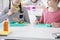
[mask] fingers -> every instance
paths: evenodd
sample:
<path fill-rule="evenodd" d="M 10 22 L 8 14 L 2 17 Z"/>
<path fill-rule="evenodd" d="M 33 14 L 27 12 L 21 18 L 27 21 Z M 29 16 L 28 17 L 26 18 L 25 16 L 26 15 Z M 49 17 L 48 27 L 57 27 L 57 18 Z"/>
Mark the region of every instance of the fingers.
<path fill-rule="evenodd" d="M 39 21 L 37 20 L 35 20 L 35 24 L 39 24 Z"/>
<path fill-rule="evenodd" d="M 11 13 L 15 13 L 17 10 L 15 8 L 11 8 L 10 11 Z"/>
<path fill-rule="evenodd" d="M 15 8 L 11 8 L 7 14 L 10 15 L 14 14 L 17 10 Z"/>
<path fill-rule="evenodd" d="M 59 27 L 59 24 L 57 23 L 51 23 L 52 27 L 56 27 L 55 28 Z"/>
<path fill-rule="evenodd" d="M 19 23 L 19 19 L 17 18 L 13 18 L 14 21 L 18 21 Z"/>

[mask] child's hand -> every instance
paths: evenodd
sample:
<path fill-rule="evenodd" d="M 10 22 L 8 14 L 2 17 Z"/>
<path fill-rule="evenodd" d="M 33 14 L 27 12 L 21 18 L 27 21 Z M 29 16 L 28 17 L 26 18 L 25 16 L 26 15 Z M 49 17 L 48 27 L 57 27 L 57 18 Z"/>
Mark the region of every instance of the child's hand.
<path fill-rule="evenodd" d="M 55 23 L 51 23 L 52 27 L 58 28 L 59 26 L 59 24 L 54 22 Z"/>
<path fill-rule="evenodd" d="M 37 20 L 35 20 L 35 24 L 39 24 L 40 22 Z"/>
<path fill-rule="evenodd" d="M 15 8 L 11 8 L 7 14 L 10 15 L 11 15 L 17 11 L 17 9 Z"/>
<path fill-rule="evenodd" d="M 13 18 L 13 20 L 19 22 L 19 19 L 17 18 Z"/>

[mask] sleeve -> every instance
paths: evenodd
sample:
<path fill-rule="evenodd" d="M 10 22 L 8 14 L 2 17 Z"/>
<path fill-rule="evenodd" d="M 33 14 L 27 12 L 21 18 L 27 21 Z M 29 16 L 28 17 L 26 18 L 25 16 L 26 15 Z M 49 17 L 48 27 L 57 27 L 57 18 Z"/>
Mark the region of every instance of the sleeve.
<path fill-rule="evenodd" d="M 6 12 L 7 14 L 6 9 L 5 9 L 1 12 L 0 17 L 0 23 L 4 21 L 4 19 L 8 18 L 8 14 L 7 16 Z"/>
<path fill-rule="evenodd" d="M 40 23 L 44 23 L 44 17 L 42 13 L 42 16 L 40 18 Z"/>
<path fill-rule="evenodd" d="M 40 23 L 44 23 L 44 11 L 46 10 L 43 10 L 42 15 L 40 18 Z"/>
<path fill-rule="evenodd" d="M 30 23 L 30 21 L 29 17 L 28 12 L 25 7 L 24 9 L 24 21 Z"/>
<path fill-rule="evenodd" d="M 60 23 L 58 23 L 59 28 L 60 27 Z"/>

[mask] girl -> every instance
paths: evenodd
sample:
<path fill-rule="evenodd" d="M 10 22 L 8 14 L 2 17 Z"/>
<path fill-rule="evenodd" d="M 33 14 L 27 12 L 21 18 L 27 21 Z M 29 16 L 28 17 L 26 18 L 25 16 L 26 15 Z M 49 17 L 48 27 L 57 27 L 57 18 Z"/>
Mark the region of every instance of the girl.
<path fill-rule="evenodd" d="M 26 11 L 25 7 L 22 7 L 21 4 L 21 0 L 11 0 L 9 7 L 6 7 L 6 9 L 4 9 L 0 16 L 0 22 L 4 21 L 4 19 L 8 18 L 10 22 L 17 22 L 24 21 L 30 23 L 30 22 L 27 10 Z M 12 4 L 12 5 L 11 6 L 11 4 Z"/>
<path fill-rule="evenodd" d="M 51 27 L 60 27 L 60 7 L 59 9 L 58 4 L 60 0 L 49 0 L 47 1 L 48 7 L 49 8 L 44 9 L 43 13 L 40 19 L 40 21 L 36 21 L 36 23 L 39 23 L 50 24 L 53 26 Z"/>

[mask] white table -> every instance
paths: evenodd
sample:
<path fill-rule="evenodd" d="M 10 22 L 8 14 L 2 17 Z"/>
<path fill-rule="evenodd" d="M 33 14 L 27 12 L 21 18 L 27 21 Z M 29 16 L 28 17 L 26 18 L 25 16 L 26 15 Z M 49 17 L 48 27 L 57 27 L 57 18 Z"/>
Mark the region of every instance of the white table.
<path fill-rule="evenodd" d="M 31 40 L 35 40 L 39 39 L 37 40 L 41 39 L 45 40 L 46 39 L 51 39 L 49 40 L 55 39 L 52 34 L 58 32 L 60 32 L 60 28 L 43 28 L 35 27 L 30 24 L 24 27 L 9 27 L 9 29 L 11 32 L 9 35 L 4 37 L 5 36 L 1 37 L 0 35 L 0 39 L 19 39 L 26 40 L 24 39 L 29 40 L 30 39 Z"/>

